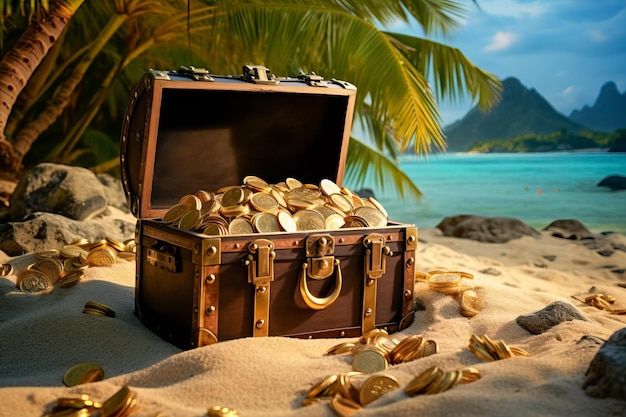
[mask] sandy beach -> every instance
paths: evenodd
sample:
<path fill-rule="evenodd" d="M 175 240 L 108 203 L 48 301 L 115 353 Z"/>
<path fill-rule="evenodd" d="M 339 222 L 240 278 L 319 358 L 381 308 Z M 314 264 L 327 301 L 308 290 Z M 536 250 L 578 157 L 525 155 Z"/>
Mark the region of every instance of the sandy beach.
<path fill-rule="evenodd" d="M 432 291 L 426 283 L 416 281 L 415 296 L 424 309 L 416 311 L 413 325 L 392 336 L 400 340 L 415 334 L 437 342 L 437 354 L 391 366 L 383 373 L 397 378 L 400 388 L 385 394 L 359 411 L 358 416 L 626 416 L 626 401 L 591 398 L 582 388 L 586 370 L 604 340 L 626 325 L 626 315 L 617 315 L 580 302 L 571 296 L 594 291 L 613 295 L 617 303 L 626 304 L 626 274 L 613 271 L 626 268 L 626 252 L 618 250 L 610 256 L 601 255 L 577 241 L 557 238 L 544 231 L 539 238 L 525 237 L 502 244 L 481 243 L 465 239 L 445 237 L 436 229 L 420 230 L 416 269 L 422 272 L 440 269 L 465 271 L 475 277 L 462 283 L 478 293 L 480 312 L 471 318 L 460 315 L 458 297 Z M 41 417 L 59 398 L 83 393 L 100 402 L 105 400 L 127 385 L 138 395 L 132 417 L 206 416 L 209 408 L 217 405 L 234 409 L 242 416 L 334 416 L 327 402 L 301 406 L 306 393 L 327 376 L 351 371 L 352 354 L 326 355 L 327 349 L 349 339 L 300 340 L 278 337 L 234 340 L 183 352 L 146 329 L 133 314 L 135 261 L 119 261 L 112 266 L 87 268 L 84 280 L 72 288 L 56 288 L 48 294 L 26 294 L 15 288 L 15 274 L 0 279 L 0 416 Z M 413 378 L 433 365 L 447 371 L 474 366 L 482 378 L 438 394 L 409 396 L 402 390 Z M 586 320 L 566 321 L 534 336 L 516 323 L 516 317 L 539 310 L 556 300 L 574 305 Z M 471 335 L 486 336 L 529 352 L 530 356 L 484 362 L 467 349 Z M 96 362 L 106 371 L 104 380 L 70 387 L 63 386 L 64 372 L 76 363 L 85 361 Z M 115 310 L 115 318 L 86 315 L 81 312 L 86 301 L 98 301 Z M 18 271 L 34 260 L 33 253 L 14 258 L 0 257 L 0 263 L 10 262 Z M 626 235 L 613 235 L 611 239 L 626 244 Z"/>

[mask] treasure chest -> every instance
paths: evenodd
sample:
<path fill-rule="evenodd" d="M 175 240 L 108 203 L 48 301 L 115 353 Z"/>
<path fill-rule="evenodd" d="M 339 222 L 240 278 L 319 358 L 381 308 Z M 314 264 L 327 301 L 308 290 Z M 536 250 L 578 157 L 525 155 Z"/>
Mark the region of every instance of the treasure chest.
<path fill-rule="evenodd" d="M 263 66 L 245 66 L 241 76 L 219 76 L 191 66 L 172 71 L 149 70 L 132 91 L 121 135 L 121 174 L 129 207 L 138 219 L 136 230 L 137 256 L 136 268 L 135 313 L 145 325 L 166 340 L 184 349 L 242 337 L 283 336 L 305 338 L 355 337 L 375 328 L 384 328 L 390 333 L 408 326 L 413 320 L 413 293 L 417 227 L 385 220 L 376 226 L 357 221 L 336 229 L 303 222 L 295 227 L 241 229 L 229 234 L 229 222 L 245 216 L 242 209 L 205 228 L 179 227 L 163 218 L 172 208 L 191 195 L 204 194 L 204 203 L 220 190 L 232 190 L 246 181 L 253 192 L 271 194 L 267 184 L 281 184 L 312 191 L 320 184 L 338 193 L 347 192 L 342 182 L 357 89 L 349 83 L 312 74 L 276 78 Z M 221 193 L 222 200 L 233 199 Z"/>

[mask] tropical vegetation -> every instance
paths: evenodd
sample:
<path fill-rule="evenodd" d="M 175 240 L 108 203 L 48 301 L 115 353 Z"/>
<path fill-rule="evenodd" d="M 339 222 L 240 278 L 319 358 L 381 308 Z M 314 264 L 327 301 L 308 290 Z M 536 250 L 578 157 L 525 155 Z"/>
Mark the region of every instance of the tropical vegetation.
<path fill-rule="evenodd" d="M 44 161 L 83 165 L 95 171 L 117 171 L 119 133 L 131 89 L 148 68 L 171 69 L 183 64 L 209 68 L 213 73 L 238 74 L 245 63 L 263 64 L 277 74 L 284 75 L 313 71 L 326 77 L 348 80 L 358 87 L 355 123 L 362 127 L 363 137 L 351 137 L 345 178 L 359 183 L 367 178 L 388 189 L 393 188 L 402 195 L 420 195 L 417 186 L 397 168 L 396 157 L 407 148 L 421 154 L 446 147 L 437 102 L 468 97 L 484 110 L 499 100 L 501 83 L 494 75 L 476 66 L 458 50 L 439 41 L 456 30 L 472 3 L 468 0 L 164 0 L 2 0 L 2 58 L 0 65 L 0 173 L 16 178 L 27 166 Z M 384 30 L 399 23 L 411 25 L 424 36 L 411 36 Z"/>
<path fill-rule="evenodd" d="M 469 148 L 470 152 L 490 153 L 541 152 L 560 151 L 590 149 L 606 149 L 610 150 L 618 146 L 626 140 L 626 129 L 619 129 L 611 133 L 606 133 L 590 131 L 585 131 L 578 133 L 569 132 L 566 128 L 550 134 L 534 134 L 536 133 L 518 135 L 512 138 L 500 139 L 478 142 Z"/>

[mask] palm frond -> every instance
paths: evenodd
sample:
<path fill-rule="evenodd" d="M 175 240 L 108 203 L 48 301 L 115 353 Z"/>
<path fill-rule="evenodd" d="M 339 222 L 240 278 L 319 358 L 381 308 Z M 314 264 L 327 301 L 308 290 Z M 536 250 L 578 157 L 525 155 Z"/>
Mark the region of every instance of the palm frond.
<path fill-rule="evenodd" d="M 377 150 L 369 146 L 355 137 L 351 138 L 348 153 L 344 182 L 348 182 L 360 187 L 366 184 L 372 184 L 377 188 L 384 192 L 391 191 L 398 194 L 402 197 L 407 197 L 413 199 L 417 199 L 421 197 L 422 193 L 414 183 L 399 167 L 396 163 Z"/>

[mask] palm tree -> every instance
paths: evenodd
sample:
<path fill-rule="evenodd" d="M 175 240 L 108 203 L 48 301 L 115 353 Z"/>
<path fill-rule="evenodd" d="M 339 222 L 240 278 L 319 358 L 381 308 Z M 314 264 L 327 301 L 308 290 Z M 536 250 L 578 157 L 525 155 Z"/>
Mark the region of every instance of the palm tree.
<path fill-rule="evenodd" d="M 132 85 L 147 67 L 170 69 L 184 63 L 180 59 L 194 59 L 197 66 L 207 66 L 215 73 L 239 73 L 243 63 L 263 64 L 282 75 L 314 71 L 325 76 L 348 80 L 359 87 L 355 118 L 370 138 L 351 138 L 346 177 L 358 182 L 369 176 L 382 185 L 393 184 L 400 194 L 419 195 L 419 189 L 398 168 L 395 158 L 408 148 L 420 154 L 446 147 L 436 103 L 438 99 L 453 99 L 467 94 L 484 109 L 498 101 L 501 85 L 495 76 L 475 66 L 458 50 L 428 39 L 386 32 L 379 29 L 393 22 L 417 22 L 426 36 L 445 34 L 455 29 L 465 12 L 464 2 L 459 0 L 298 0 L 235 1 L 183 0 L 118 0 L 84 4 L 72 19 L 59 51 L 51 50 L 47 68 L 37 72 L 33 80 L 47 80 L 30 101 L 6 123 L 5 113 L 0 112 L 0 149 L 12 158 L 0 158 L 0 166 L 16 171 L 34 140 L 46 136 L 46 131 L 55 130 L 56 136 L 48 145 L 46 158 L 68 163 L 85 151 L 81 141 L 100 126 L 121 124 L 122 110 Z M 82 1 L 59 0 L 51 2 L 50 15 L 58 7 L 71 3 L 75 11 Z M 1 89 L 7 116 L 16 100 L 6 101 Z M 15 62 L 5 64 L 6 53 L 0 67 L 14 68 Z M 0 85 L 2 89 L 5 71 L 0 70 Z M 102 114 L 109 115 L 109 121 L 97 120 Z M 9 130 L 11 141 L 5 138 L 5 126 Z M 56 119 L 65 111 L 63 123 Z M 87 70 L 97 64 L 100 71 Z M 40 63 L 46 55 L 47 50 L 39 58 Z M 69 108 L 76 110 L 71 116 Z"/>

